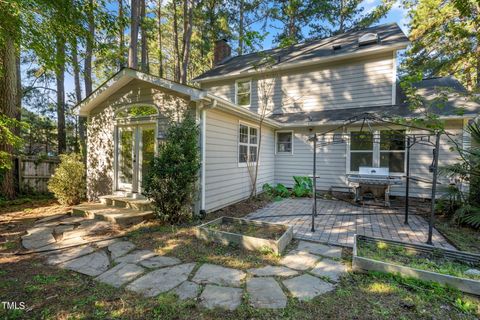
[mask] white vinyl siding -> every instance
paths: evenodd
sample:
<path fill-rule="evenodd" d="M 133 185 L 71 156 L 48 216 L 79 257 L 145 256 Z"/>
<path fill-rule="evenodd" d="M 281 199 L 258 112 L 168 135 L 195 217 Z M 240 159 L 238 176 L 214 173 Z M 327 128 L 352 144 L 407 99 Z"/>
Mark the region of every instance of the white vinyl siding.
<path fill-rule="evenodd" d="M 347 152 L 348 148 L 347 143 L 329 144 L 321 144 L 326 140 L 331 141 L 333 138 L 333 133 L 323 137 L 319 137 L 319 146 L 317 149 L 317 173 L 320 177 L 317 181 L 317 185 L 320 190 L 329 190 L 331 186 L 342 187 L 347 187 L 348 183 L 346 179 L 347 159 Z M 312 147 L 312 143 L 307 140 L 310 133 L 307 128 L 295 128 L 294 132 L 294 146 L 293 155 L 289 157 L 284 157 L 277 155 L 275 158 L 275 183 L 281 183 L 289 187 L 293 187 L 294 182 L 292 177 L 295 175 L 307 176 L 312 174 L 313 158 Z M 432 161 L 432 147 L 417 144 L 411 148 L 410 161 L 410 172 L 411 176 L 420 178 L 430 181 L 433 175 L 429 171 L 429 167 Z M 454 145 L 446 136 L 442 136 L 439 163 L 440 167 L 454 163 L 458 160 L 458 154 L 449 149 Z M 421 197 L 430 198 L 431 192 L 431 184 L 420 182 L 411 182 L 410 189 L 410 195 L 413 197 Z M 462 121 L 451 121 L 447 122 L 446 129 L 461 143 L 465 138 L 462 134 Z M 404 196 L 405 186 L 392 186 L 392 195 Z M 439 189 L 441 194 L 441 186 L 448 186 L 449 180 L 441 176 L 439 180 L 441 184 Z M 323 126 L 314 128 L 315 132 L 322 132 L 333 128 L 331 127 Z"/>
<path fill-rule="evenodd" d="M 207 117 L 206 122 L 206 184 L 205 188 L 206 198 L 206 210 L 211 211 L 221 208 L 249 197 L 251 190 L 251 181 L 247 167 L 238 167 L 238 139 L 240 119 L 238 117 L 216 110 L 208 110 L 206 113 Z M 257 191 L 260 192 L 264 183 L 273 183 L 274 175 L 274 131 L 267 126 L 263 126 L 262 131 L 262 143 L 260 154 L 259 171 L 257 185 Z"/>
<path fill-rule="evenodd" d="M 268 107 L 273 113 L 304 112 L 311 111 L 388 105 L 392 104 L 392 87 L 394 83 L 395 62 L 391 52 L 364 58 L 352 59 L 335 63 L 291 70 L 276 74 L 274 78 L 252 77 L 251 88 L 251 103 L 250 108 L 253 112 L 258 110 L 262 87 L 258 81 L 273 81 L 272 97 Z M 235 79 L 203 83 L 202 88 L 207 90 L 212 94 L 231 101 L 236 102 L 235 89 Z"/>

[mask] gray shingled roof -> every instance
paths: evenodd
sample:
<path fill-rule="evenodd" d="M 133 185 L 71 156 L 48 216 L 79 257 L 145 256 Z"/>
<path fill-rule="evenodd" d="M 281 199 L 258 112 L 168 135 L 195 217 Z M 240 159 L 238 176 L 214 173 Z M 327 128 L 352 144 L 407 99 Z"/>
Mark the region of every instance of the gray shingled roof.
<path fill-rule="evenodd" d="M 369 50 L 376 47 L 381 47 L 408 41 L 407 37 L 396 23 L 391 23 L 372 27 L 356 31 L 352 31 L 322 39 L 299 44 L 286 48 L 277 48 L 229 58 L 213 68 L 193 80 L 203 80 L 208 78 L 240 73 L 249 71 L 257 67 L 266 56 L 273 58 L 276 62 L 273 66 L 281 66 L 287 64 L 298 62 L 306 62 L 313 59 L 332 56 L 340 54 L 359 52 L 368 48 Z M 361 47 L 358 46 L 358 38 L 367 33 L 377 33 L 380 39 L 379 43 Z M 333 45 L 340 45 L 341 49 L 333 50 Z"/>
<path fill-rule="evenodd" d="M 271 115 L 270 118 L 278 122 L 286 124 L 297 123 L 304 126 L 306 122 L 335 122 L 347 120 L 355 116 L 359 116 L 365 113 L 371 113 L 385 118 L 394 117 L 421 117 L 422 114 L 420 110 L 413 111 L 409 109 L 404 92 L 397 85 L 397 105 L 352 108 L 306 112 L 302 112 L 278 114 Z M 450 93 L 447 101 L 443 101 L 431 106 L 431 110 L 440 116 L 478 116 L 480 113 L 480 103 L 477 101 L 473 101 L 463 95 L 466 91 L 464 87 L 455 79 L 451 77 L 437 78 L 425 79 L 416 85 L 419 94 L 427 100 L 431 100 L 438 96 L 438 92 L 447 88 Z"/>

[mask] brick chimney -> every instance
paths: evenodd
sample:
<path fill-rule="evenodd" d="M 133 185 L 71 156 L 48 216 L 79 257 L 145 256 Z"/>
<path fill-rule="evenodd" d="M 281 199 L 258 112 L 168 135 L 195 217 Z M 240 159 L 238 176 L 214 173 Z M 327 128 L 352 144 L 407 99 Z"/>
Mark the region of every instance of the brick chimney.
<path fill-rule="evenodd" d="M 214 65 L 218 64 L 225 59 L 231 56 L 231 48 L 226 39 L 220 39 L 215 42 L 214 55 Z"/>

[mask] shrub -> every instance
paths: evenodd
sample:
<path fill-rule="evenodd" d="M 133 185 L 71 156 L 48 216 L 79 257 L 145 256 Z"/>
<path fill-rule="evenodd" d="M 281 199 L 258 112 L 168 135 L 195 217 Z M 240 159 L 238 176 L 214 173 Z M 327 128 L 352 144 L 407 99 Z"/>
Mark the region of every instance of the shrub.
<path fill-rule="evenodd" d="M 312 181 L 309 177 L 303 176 L 293 176 L 293 178 L 295 182 L 292 192 L 295 197 L 308 197 L 312 194 L 313 188 Z"/>
<path fill-rule="evenodd" d="M 267 183 L 262 186 L 262 189 L 268 196 L 273 197 L 276 199 L 286 198 L 290 196 L 290 191 L 282 184 L 278 184 L 274 187 Z"/>
<path fill-rule="evenodd" d="M 72 205 L 80 203 L 85 198 L 86 192 L 86 172 L 84 164 L 80 155 L 72 153 L 73 154 L 64 154 L 59 156 L 61 161 L 54 174 L 50 179 L 48 183 L 48 190 L 53 193 L 60 203 L 66 205 Z"/>
<path fill-rule="evenodd" d="M 165 221 L 172 223 L 176 223 L 190 219 L 192 216 L 192 211 L 193 204 L 196 198 L 196 187 L 200 165 L 198 146 L 198 141 L 199 131 L 194 119 L 190 117 L 186 117 L 181 123 L 174 123 L 169 126 L 166 133 L 166 141 L 159 146 L 159 155 L 152 160 L 149 172 L 144 182 L 144 195 L 153 201 L 154 209 L 156 216 Z"/>

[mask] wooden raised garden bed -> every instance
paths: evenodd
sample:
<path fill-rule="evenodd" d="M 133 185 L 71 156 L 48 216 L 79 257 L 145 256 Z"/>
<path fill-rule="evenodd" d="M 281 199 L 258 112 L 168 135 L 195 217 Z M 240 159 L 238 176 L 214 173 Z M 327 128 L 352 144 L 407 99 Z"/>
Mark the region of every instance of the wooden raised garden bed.
<path fill-rule="evenodd" d="M 228 217 L 223 216 L 197 227 L 196 232 L 198 238 L 208 241 L 214 241 L 225 245 L 234 244 L 248 250 L 259 250 L 270 249 L 276 253 L 281 253 L 290 242 L 293 236 L 293 231 L 291 227 L 280 224 L 271 223 Z"/>
<path fill-rule="evenodd" d="M 396 273 L 406 276 L 428 281 L 432 281 L 453 287 L 465 292 L 473 294 L 480 295 L 480 275 L 476 274 L 472 274 L 471 270 L 480 270 L 480 255 L 459 251 L 443 249 L 427 245 L 408 243 L 359 235 L 355 235 L 352 267 L 354 271 L 360 272 L 369 270 L 392 273 Z"/>

